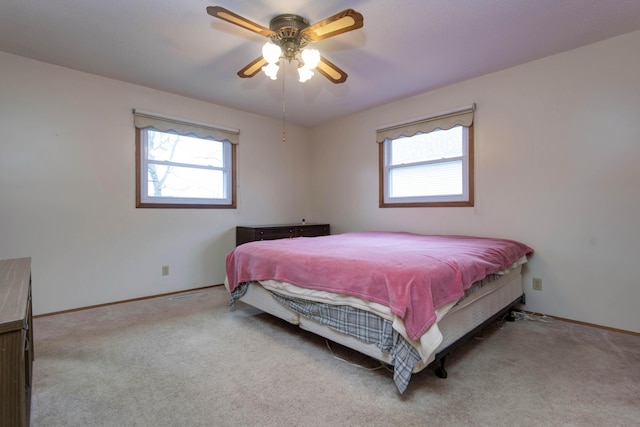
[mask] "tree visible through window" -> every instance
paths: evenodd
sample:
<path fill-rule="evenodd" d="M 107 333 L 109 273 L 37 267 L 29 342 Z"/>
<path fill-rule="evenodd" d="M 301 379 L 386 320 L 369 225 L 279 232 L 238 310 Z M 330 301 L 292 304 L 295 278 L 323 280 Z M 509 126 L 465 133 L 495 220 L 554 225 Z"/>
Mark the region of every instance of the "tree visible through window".
<path fill-rule="evenodd" d="M 235 145 L 228 140 L 221 141 L 210 137 L 201 137 L 191 133 L 185 135 L 172 130 L 159 130 L 153 127 L 136 127 L 137 174 L 137 207 L 235 207 Z"/>
<path fill-rule="evenodd" d="M 225 182 L 224 163 L 225 151 L 224 142 L 200 139 L 195 137 L 184 136 L 150 130 L 146 130 L 146 137 L 147 141 L 148 197 L 202 198 L 216 199 L 225 198 Z"/>

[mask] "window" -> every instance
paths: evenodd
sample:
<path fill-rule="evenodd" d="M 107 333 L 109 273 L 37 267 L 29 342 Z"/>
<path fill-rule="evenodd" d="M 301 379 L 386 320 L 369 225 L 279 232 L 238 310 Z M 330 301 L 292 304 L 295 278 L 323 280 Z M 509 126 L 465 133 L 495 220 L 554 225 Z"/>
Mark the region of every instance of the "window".
<path fill-rule="evenodd" d="M 137 170 L 136 207 L 167 208 L 236 208 L 235 180 L 236 148 L 238 131 L 224 129 L 141 112 L 134 109 L 134 118 L 136 130 L 136 156 Z"/>
<path fill-rule="evenodd" d="M 473 114 L 475 105 L 466 109 L 382 129 L 377 130 L 377 140 L 379 144 L 380 180 L 380 207 L 474 206 L 473 167 Z"/>

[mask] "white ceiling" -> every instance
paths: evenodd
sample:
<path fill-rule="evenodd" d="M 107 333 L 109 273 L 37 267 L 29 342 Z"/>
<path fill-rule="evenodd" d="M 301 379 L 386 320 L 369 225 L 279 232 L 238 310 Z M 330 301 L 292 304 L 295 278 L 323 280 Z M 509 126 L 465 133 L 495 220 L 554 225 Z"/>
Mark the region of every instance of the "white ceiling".
<path fill-rule="evenodd" d="M 640 0 L 354 0 L 348 1 L 282 0 L 1 0 L 0 5 L 0 50 L 62 66 L 276 118 L 282 118 L 282 79 L 271 81 L 261 73 L 250 79 L 240 79 L 235 73 L 258 56 L 266 38 L 207 15 L 205 8 L 211 5 L 220 5 L 266 27 L 273 16 L 284 13 L 299 14 L 313 23 L 351 7 L 364 15 L 364 28 L 315 43 L 313 47 L 350 75 L 346 83 L 335 85 L 319 74 L 305 84 L 297 82 L 294 64 L 287 67 L 285 83 L 287 121 L 306 126 L 313 126 L 388 102 L 640 29 Z"/>

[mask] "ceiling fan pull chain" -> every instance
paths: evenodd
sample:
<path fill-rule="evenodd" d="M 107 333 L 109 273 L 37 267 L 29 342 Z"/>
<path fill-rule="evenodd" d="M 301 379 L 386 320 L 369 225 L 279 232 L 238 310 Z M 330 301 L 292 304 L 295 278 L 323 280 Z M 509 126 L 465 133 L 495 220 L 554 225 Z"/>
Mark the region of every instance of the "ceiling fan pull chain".
<path fill-rule="evenodd" d="M 284 59 L 281 59 L 282 81 L 282 142 L 285 143 L 286 141 L 286 136 L 285 115 L 285 77 L 286 71 L 284 65 Z"/>

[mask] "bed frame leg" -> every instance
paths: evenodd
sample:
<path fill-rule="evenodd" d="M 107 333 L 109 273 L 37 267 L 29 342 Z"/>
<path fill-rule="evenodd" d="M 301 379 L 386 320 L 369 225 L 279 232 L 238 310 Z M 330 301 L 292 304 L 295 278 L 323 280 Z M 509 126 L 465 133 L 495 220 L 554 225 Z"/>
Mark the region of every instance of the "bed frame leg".
<path fill-rule="evenodd" d="M 445 366 L 445 361 L 447 357 L 451 352 L 462 344 L 466 342 L 478 333 L 480 330 L 501 317 L 508 321 L 515 321 L 515 319 L 511 312 L 518 303 L 525 303 L 525 296 L 524 292 L 521 296 L 506 307 L 487 319 L 482 323 L 470 331 L 440 352 L 435 355 L 435 362 L 439 362 L 441 364 L 435 370 L 435 375 L 440 378 L 445 379 L 448 375 Z"/>
<path fill-rule="evenodd" d="M 445 364 L 446 356 L 440 359 L 440 366 L 436 368 L 435 373 L 435 375 L 439 378 L 445 379 L 448 375 L 446 370 L 445 368 Z"/>

